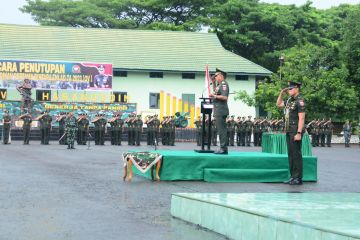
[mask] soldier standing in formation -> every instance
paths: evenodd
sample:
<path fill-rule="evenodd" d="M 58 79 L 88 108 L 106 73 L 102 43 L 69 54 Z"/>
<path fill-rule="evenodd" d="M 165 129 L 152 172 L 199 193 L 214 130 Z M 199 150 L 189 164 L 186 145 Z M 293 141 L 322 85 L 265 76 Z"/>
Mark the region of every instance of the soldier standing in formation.
<path fill-rule="evenodd" d="M 36 118 L 36 120 L 38 120 L 40 125 L 41 137 L 41 144 L 46 145 L 50 144 L 49 143 L 51 127 L 52 127 L 52 118 L 49 114 L 48 111 L 44 111 L 41 115 Z"/>
<path fill-rule="evenodd" d="M 196 128 L 196 138 L 197 146 L 201 146 L 201 141 L 202 137 L 201 139 L 202 131 L 202 121 L 200 116 L 199 115 L 197 119 L 194 123 Z"/>
<path fill-rule="evenodd" d="M 148 115 L 145 120 L 144 124 L 146 124 L 147 128 L 145 129 L 147 129 L 146 133 L 147 139 L 147 145 L 154 145 L 154 136 L 155 132 L 154 131 L 153 120 L 154 118 Z"/>
<path fill-rule="evenodd" d="M 171 116 L 169 123 L 169 140 L 168 145 L 173 146 L 175 146 L 176 130 L 175 116 Z"/>
<path fill-rule="evenodd" d="M 95 145 L 100 145 L 100 120 L 101 116 L 100 113 L 98 113 L 94 116 L 96 117 L 91 121 L 94 125 L 94 131 Z"/>
<path fill-rule="evenodd" d="M 66 138 L 62 136 L 65 134 L 65 127 L 66 113 L 64 112 L 60 112 L 58 117 L 56 119 L 56 123 L 57 121 L 59 125 L 58 129 L 59 133 L 59 139 L 62 139 L 59 142 L 60 145 L 65 145 L 66 143 Z"/>
<path fill-rule="evenodd" d="M 213 146 L 217 146 L 217 134 L 218 136 L 216 124 L 216 119 L 214 116 L 212 119 L 212 123 L 211 127 L 212 125 L 211 132 L 212 130 L 211 134 L 212 142 Z"/>
<path fill-rule="evenodd" d="M 143 122 L 141 118 L 141 115 L 137 115 L 137 117 L 136 117 L 134 122 L 135 138 L 135 142 L 137 146 L 140 146 L 142 131 L 143 133 Z"/>
<path fill-rule="evenodd" d="M 155 115 L 152 123 L 154 131 L 154 135 L 156 143 L 153 143 L 157 145 L 160 144 L 158 143 L 159 141 L 159 135 L 160 123 L 160 119 L 159 121 L 158 116 L 156 113 Z"/>
<path fill-rule="evenodd" d="M 170 119 L 168 116 L 164 116 L 163 120 L 161 124 L 162 136 L 162 145 L 168 145 L 169 131 L 168 126 Z"/>
<path fill-rule="evenodd" d="M 333 131 L 334 126 L 331 120 L 331 118 L 325 123 L 325 127 L 326 143 L 327 147 L 331 147 L 331 143 Z"/>
<path fill-rule="evenodd" d="M 105 114 L 103 113 L 100 114 L 99 123 L 99 145 L 105 145 L 105 135 L 107 131 L 107 119 L 105 118 Z"/>
<path fill-rule="evenodd" d="M 115 140 L 114 144 L 117 145 L 121 145 L 122 138 L 122 134 L 123 130 L 124 122 L 121 118 L 121 114 L 119 112 L 117 115 L 116 113 L 116 117 L 114 121 L 115 128 L 114 126 L 115 136 Z"/>
<path fill-rule="evenodd" d="M 291 176 L 289 180 L 283 183 L 293 185 L 298 185 L 302 184 L 303 169 L 302 152 L 301 153 L 302 137 L 304 132 L 305 118 L 305 104 L 303 96 L 300 93 L 300 89 L 301 83 L 297 82 L 289 82 L 288 87 L 281 90 L 277 100 L 276 105 L 281 108 L 285 108 L 285 123 L 287 146 L 288 150 L 289 170 Z M 286 92 L 288 92 L 289 96 L 288 100 L 284 103 L 283 97 Z"/>
<path fill-rule="evenodd" d="M 232 146 L 234 146 L 234 142 L 235 134 L 236 123 L 234 117 L 236 116 L 232 115 L 229 120 L 227 124 L 228 128 L 229 145 Z"/>
<path fill-rule="evenodd" d="M 343 124 L 343 129 L 345 141 L 345 147 L 350 147 L 349 142 L 350 144 L 352 129 L 351 122 L 348 121 L 348 119 L 344 125 Z"/>
<path fill-rule="evenodd" d="M 85 113 L 79 113 L 79 115 L 77 121 L 78 130 L 77 135 L 77 141 L 78 145 L 86 145 L 86 143 L 89 131 L 89 125 L 90 123 Z"/>
<path fill-rule="evenodd" d="M 128 141 L 128 145 L 135 145 L 135 136 L 134 127 L 135 115 L 131 114 L 130 114 L 125 121 L 125 122 L 127 129 Z"/>
<path fill-rule="evenodd" d="M 260 145 L 259 140 L 260 142 L 260 132 L 261 132 L 259 119 L 255 118 L 254 117 L 253 128 L 253 138 L 254 146 L 258 146 Z"/>
<path fill-rule="evenodd" d="M 320 143 L 321 147 L 325 147 L 325 122 L 326 122 L 324 118 L 319 124 L 319 135 Z"/>
<path fill-rule="evenodd" d="M 248 116 L 248 118 L 245 123 L 245 142 L 246 146 L 250 146 L 251 144 L 251 140 L 252 130 L 253 124 L 251 120 L 251 116 Z"/>
<path fill-rule="evenodd" d="M 2 132 L 3 138 L 3 143 L 5 144 L 9 144 L 11 125 L 11 117 L 8 110 L 6 110 L 4 111 L 3 120 L 3 128 Z"/>
<path fill-rule="evenodd" d="M 67 141 L 68 147 L 68 149 L 75 149 L 74 147 L 74 143 L 76 135 L 77 127 L 77 121 L 73 114 L 73 112 L 69 112 L 67 117 L 65 121 L 65 129 Z"/>
<path fill-rule="evenodd" d="M 19 117 L 23 122 L 23 129 L 24 145 L 28 145 L 29 144 L 30 132 L 31 127 L 32 119 L 31 115 L 28 113 L 26 109 L 24 109 L 25 113 Z"/>

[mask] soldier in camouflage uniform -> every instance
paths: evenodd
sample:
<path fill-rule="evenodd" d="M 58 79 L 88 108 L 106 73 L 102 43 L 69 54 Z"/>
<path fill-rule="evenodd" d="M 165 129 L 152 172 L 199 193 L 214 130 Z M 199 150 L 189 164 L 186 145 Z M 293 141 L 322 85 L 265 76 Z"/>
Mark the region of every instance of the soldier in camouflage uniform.
<path fill-rule="evenodd" d="M 235 132 L 236 126 L 235 117 L 236 116 L 232 115 L 229 122 L 230 122 L 229 137 L 229 144 L 230 146 L 234 146 Z"/>
<path fill-rule="evenodd" d="M 65 130 L 67 139 L 68 149 L 75 149 L 74 147 L 74 143 L 76 135 L 77 129 L 77 121 L 73 114 L 73 112 L 69 112 L 67 117 L 65 121 Z"/>
<path fill-rule="evenodd" d="M 10 133 L 11 127 L 11 116 L 10 116 L 8 111 L 6 110 L 4 111 L 3 120 L 3 127 L 2 131 L 3 143 L 5 144 L 9 144 Z"/>
<path fill-rule="evenodd" d="M 32 119 L 31 115 L 28 113 L 26 109 L 24 109 L 25 113 L 19 117 L 23 122 L 23 127 L 24 145 L 28 145 L 29 143 L 30 131 L 31 127 Z"/>
<path fill-rule="evenodd" d="M 345 141 L 345 147 L 350 147 L 350 142 L 351 138 L 352 128 L 351 122 L 347 121 L 346 122 L 343 126 L 344 137 Z"/>

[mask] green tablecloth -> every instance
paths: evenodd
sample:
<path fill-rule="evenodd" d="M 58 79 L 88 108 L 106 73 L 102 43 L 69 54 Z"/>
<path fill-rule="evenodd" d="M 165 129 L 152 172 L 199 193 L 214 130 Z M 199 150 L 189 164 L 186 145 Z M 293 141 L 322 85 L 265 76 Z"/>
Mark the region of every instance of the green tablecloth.
<path fill-rule="evenodd" d="M 283 154 L 288 154 L 287 150 L 286 135 L 283 133 L 263 133 L 262 138 L 262 152 L 272 153 Z M 305 156 L 312 156 L 312 148 L 308 134 L 304 134 L 303 136 L 302 143 L 302 155 Z"/>

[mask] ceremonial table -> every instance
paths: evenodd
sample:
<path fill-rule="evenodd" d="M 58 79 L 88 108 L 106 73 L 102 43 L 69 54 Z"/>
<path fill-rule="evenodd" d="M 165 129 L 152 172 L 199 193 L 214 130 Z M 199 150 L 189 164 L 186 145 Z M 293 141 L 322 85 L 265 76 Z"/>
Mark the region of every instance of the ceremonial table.
<path fill-rule="evenodd" d="M 286 135 L 285 133 L 263 133 L 262 138 L 262 152 L 281 154 L 288 154 L 287 150 Z M 308 134 L 304 134 L 302 138 L 302 155 L 305 156 L 312 156 L 312 148 Z"/>

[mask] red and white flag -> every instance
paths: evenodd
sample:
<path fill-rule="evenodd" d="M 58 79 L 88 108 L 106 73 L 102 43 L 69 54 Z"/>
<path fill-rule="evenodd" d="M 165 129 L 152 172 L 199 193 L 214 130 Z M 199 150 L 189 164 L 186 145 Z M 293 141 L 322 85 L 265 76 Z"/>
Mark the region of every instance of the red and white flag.
<path fill-rule="evenodd" d="M 210 87 L 210 81 L 211 79 L 208 68 L 208 64 L 206 65 L 205 80 L 205 85 L 204 89 L 206 89 L 206 92 L 205 97 L 207 97 L 208 99 L 210 92 L 211 94 Z"/>

